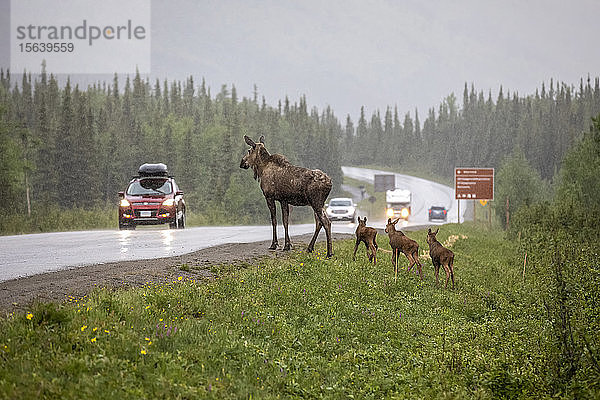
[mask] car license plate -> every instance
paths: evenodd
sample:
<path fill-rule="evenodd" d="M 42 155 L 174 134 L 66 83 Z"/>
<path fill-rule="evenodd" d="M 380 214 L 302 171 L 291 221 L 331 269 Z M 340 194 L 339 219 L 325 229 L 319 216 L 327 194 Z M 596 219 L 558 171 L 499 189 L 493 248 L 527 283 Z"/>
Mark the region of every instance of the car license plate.
<path fill-rule="evenodd" d="M 140 211 L 140 217 L 151 217 L 151 211 Z"/>

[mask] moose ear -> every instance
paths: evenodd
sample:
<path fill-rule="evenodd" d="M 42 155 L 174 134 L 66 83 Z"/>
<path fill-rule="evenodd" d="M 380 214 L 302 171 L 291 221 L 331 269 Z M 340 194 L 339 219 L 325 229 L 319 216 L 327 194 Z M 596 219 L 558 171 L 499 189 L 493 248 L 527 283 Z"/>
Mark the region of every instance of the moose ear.
<path fill-rule="evenodd" d="M 365 215 L 364 220 L 365 224 L 367 222 L 367 218 Z"/>
<path fill-rule="evenodd" d="M 264 138 L 265 140 L 264 135 L 261 135 L 259 139 L 259 142 L 263 144 L 265 144 L 264 140 Z"/>
<path fill-rule="evenodd" d="M 393 224 L 396 224 L 399 220 L 401 218 L 397 218 L 397 219 L 393 221 Z"/>
<path fill-rule="evenodd" d="M 431 230 L 430 227 L 428 230 L 428 234 L 431 234 Z"/>
<path fill-rule="evenodd" d="M 436 235 L 439 231 L 439 228 L 437 228 L 435 232 Z"/>
<path fill-rule="evenodd" d="M 246 135 L 244 135 L 244 139 L 247 144 L 253 148 L 257 147 L 256 146 L 256 143 L 250 138 Z"/>
<path fill-rule="evenodd" d="M 388 222 L 386 223 L 391 224 L 391 220 L 392 219 L 388 218 Z"/>

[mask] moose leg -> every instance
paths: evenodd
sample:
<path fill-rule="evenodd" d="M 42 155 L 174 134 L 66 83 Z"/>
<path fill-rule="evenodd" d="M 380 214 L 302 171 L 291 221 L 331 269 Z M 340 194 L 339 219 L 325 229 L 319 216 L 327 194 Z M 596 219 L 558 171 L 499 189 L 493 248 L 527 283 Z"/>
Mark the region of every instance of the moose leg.
<path fill-rule="evenodd" d="M 319 220 L 325 229 L 327 241 L 327 258 L 329 258 L 333 256 L 332 244 L 331 229 L 331 223 L 326 215 L 324 210 L 321 207 L 319 210 L 314 213 L 319 217 Z"/>
<path fill-rule="evenodd" d="M 421 280 L 423 280 L 423 272 L 422 265 L 419 259 L 418 251 L 414 253 L 413 252 L 413 257 L 415 258 L 417 265 L 418 272 Z"/>
<path fill-rule="evenodd" d="M 353 254 L 353 261 L 355 261 L 356 260 L 355 255 L 356 257 L 356 253 L 360 243 L 360 239 L 357 238 L 356 241 Z"/>
<path fill-rule="evenodd" d="M 454 290 L 454 275 L 453 266 L 453 262 L 450 262 L 449 265 L 450 274 L 452 282 L 452 287 Z"/>
<path fill-rule="evenodd" d="M 448 283 L 450 276 L 450 271 L 448 265 L 444 264 L 443 265 L 446 275 L 445 288 L 447 288 Z"/>
<path fill-rule="evenodd" d="M 410 253 L 406 255 L 406 256 L 409 261 L 409 267 L 408 265 L 407 273 L 409 273 L 414 265 L 415 265 L 415 261 L 412 255 Z"/>
<path fill-rule="evenodd" d="M 276 249 L 278 245 L 277 236 L 277 229 L 276 210 L 275 201 L 272 199 L 267 198 L 266 200 L 271 216 L 271 220 L 273 231 L 273 237 L 271 245 L 269 248 L 270 250 L 274 250 Z"/>
<path fill-rule="evenodd" d="M 392 260 L 394 268 L 394 272 L 395 282 L 397 281 L 397 272 L 398 254 L 399 250 L 397 249 L 393 249 Z"/>
<path fill-rule="evenodd" d="M 375 246 L 371 243 L 369 247 L 371 254 L 369 258 L 370 262 L 371 260 L 375 266 L 377 262 L 376 255 L 376 250 Z"/>
<path fill-rule="evenodd" d="M 308 253 L 312 253 L 314 249 L 314 245 L 318 235 L 321 229 L 322 225 L 319 218 L 318 217 L 316 211 L 314 213 L 315 222 L 316 226 L 315 228 L 315 232 L 307 248 Z"/>
<path fill-rule="evenodd" d="M 439 286 L 439 264 L 437 264 L 434 260 L 433 265 L 434 263 L 434 269 L 436 281 L 436 286 Z"/>
<path fill-rule="evenodd" d="M 280 202 L 282 210 L 282 218 L 284 227 L 285 235 L 285 244 L 283 250 L 287 251 L 291 249 L 291 242 L 288 231 L 289 210 L 289 206 L 287 202 Z"/>

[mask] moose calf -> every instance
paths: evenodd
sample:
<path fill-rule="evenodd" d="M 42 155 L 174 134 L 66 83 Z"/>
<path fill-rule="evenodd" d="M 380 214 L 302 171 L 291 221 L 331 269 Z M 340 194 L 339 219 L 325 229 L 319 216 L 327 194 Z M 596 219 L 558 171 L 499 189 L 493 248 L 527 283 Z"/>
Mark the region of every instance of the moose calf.
<path fill-rule="evenodd" d="M 418 247 L 418 243 L 404 235 L 404 233 L 395 229 L 395 224 L 398 222 L 399 218 L 393 221 L 389 218 L 385 230 L 388 235 L 392 252 L 392 262 L 394 267 L 395 279 L 397 281 L 397 276 L 398 266 L 397 266 L 399 254 L 400 252 L 404 253 L 410 263 L 408 269 L 408 273 L 416 263 L 417 267 L 417 270 L 422 281 L 423 277 L 422 266 L 419 260 Z"/>
<path fill-rule="evenodd" d="M 430 255 L 435 271 L 436 285 L 439 285 L 438 277 L 440 265 L 443 266 L 446 273 L 446 279 L 445 288 L 447 288 L 449 278 L 452 278 L 452 287 L 454 290 L 454 276 L 453 265 L 454 255 L 452 251 L 446 248 L 437 240 L 436 236 L 439 231 L 439 227 L 434 233 L 428 228 L 427 241 L 430 251 Z"/>
<path fill-rule="evenodd" d="M 360 242 L 364 243 L 367 251 L 367 255 L 370 262 L 373 262 L 376 266 L 376 254 L 378 247 L 376 241 L 376 237 L 377 233 L 376 229 L 366 226 L 367 218 L 365 216 L 363 221 L 359 216 L 358 219 L 358 225 L 355 232 L 356 234 L 356 240 L 353 257 L 353 260 L 355 260 L 356 253 Z"/>

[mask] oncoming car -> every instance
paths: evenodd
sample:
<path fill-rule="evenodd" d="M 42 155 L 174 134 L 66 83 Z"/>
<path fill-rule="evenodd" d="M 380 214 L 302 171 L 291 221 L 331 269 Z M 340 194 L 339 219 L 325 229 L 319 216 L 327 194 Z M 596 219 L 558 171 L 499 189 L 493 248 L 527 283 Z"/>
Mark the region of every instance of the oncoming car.
<path fill-rule="evenodd" d="M 429 209 L 428 214 L 430 222 L 431 221 L 435 219 L 440 220 L 444 220 L 444 222 L 447 218 L 447 210 L 445 207 L 441 206 L 431 206 Z"/>
<path fill-rule="evenodd" d="M 356 219 L 356 206 L 351 198 L 334 198 L 330 200 L 329 204 L 326 204 L 326 211 L 327 215 L 330 220 L 346 220 L 354 222 Z"/>
<path fill-rule="evenodd" d="M 184 229 L 186 222 L 186 208 L 183 193 L 178 187 L 173 176 L 168 176 L 166 164 L 143 164 L 138 171 L 138 176 L 133 177 L 125 192 L 119 192 L 120 201 L 119 208 L 119 229 L 134 229 L 138 225 L 144 225 L 169 224 L 171 228 Z"/>

